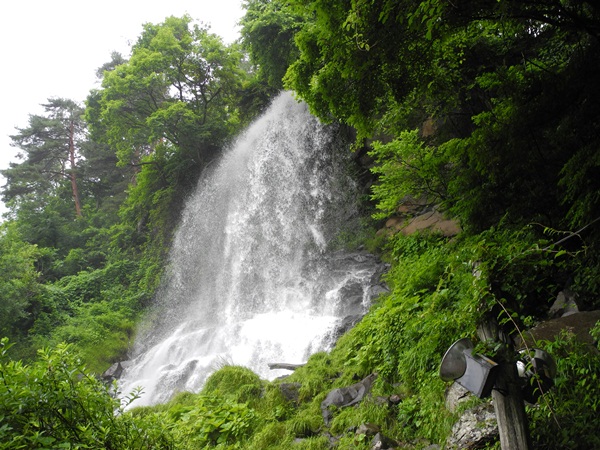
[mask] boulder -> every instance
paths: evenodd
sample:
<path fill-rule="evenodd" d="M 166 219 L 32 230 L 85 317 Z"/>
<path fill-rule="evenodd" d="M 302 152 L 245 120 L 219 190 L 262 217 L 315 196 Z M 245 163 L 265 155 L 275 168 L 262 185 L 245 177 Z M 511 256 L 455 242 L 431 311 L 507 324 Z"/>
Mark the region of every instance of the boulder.
<path fill-rule="evenodd" d="M 359 426 L 356 430 L 355 434 L 358 436 L 363 435 L 370 437 L 374 436 L 378 433 L 380 432 L 380 428 L 376 425 L 371 423 L 364 423 Z"/>
<path fill-rule="evenodd" d="M 446 444 L 446 449 L 471 449 L 484 448 L 487 444 L 498 440 L 499 432 L 497 423 L 493 407 L 491 403 L 484 403 L 465 411 L 453 427 L 451 435 Z"/>
<path fill-rule="evenodd" d="M 454 382 L 451 386 L 447 388 L 445 395 L 445 404 L 447 409 L 452 412 L 455 412 L 459 404 L 460 404 L 466 401 L 471 397 L 471 393 L 465 388 L 458 383 Z"/>
<path fill-rule="evenodd" d="M 397 442 L 384 435 L 380 433 L 376 433 L 371 442 L 371 450 L 389 450 L 397 448 Z"/>
<path fill-rule="evenodd" d="M 573 292 L 568 289 L 565 289 L 558 294 L 556 299 L 550 309 L 548 314 L 550 318 L 554 318 L 568 316 L 579 312 L 579 310 L 576 301 L 577 297 L 576 293 Z"/>
<path fill-rule="evenodd" d="M 326 425 L 329 425 L 332 418 L 332 413 L 329 406 L 334 406 L 339 408 L 351 406 L 357 404 L 362 401 L 365 396 L 370 392 L 372 385 L 377 376 L 375 373 L 374 373 L 357 383 L 347 387 L 339 388 L 330 391 L 321 404 L 321 409 L 323 418 Z"/>
<path fill-rule="evenodd" d="M 331 340 L 336 341 L 343 335 L 355 326 L 359 322 L 361 321 L 364 315 L 362 314 L 357 314 L 353 315 L 349 315 L 343 318 L 329 333 Z"/>
<path fill-rule="evenodd" d="M 542 340 L 552 341 L 564 330 L 574 333 L 579 340 L 590 345 L 594 344 L 594 339 L 589 332 L 600 319 L 600 310 L 595 311 L 589 311 L 579 312 L 542 322 L 536 326 L 524 332 L 523 334 L 525 341 L 519 336 L 515 344 L 516 348 L 535 347 L 537 341 Z"/>
<path fill-rule="evenodd" d="M 392 394 L 389 398 L 389 403 L 392 405 L 397 405 L 401 403 L 402 399 L 402 398 L 400 395 L 396 394 Z"/>
<path fill-rule="evenodd" d="M 121 361 L 111 365 L 100 377 L 103 381 L 110 383 L 115 380 L 119 380 L 122 375 L 124 370 L 130 363 L 129 361 Z"/>
<path fill-rule="evenodd" d="M 280 391 L 285 399 L 291 402 L 297 403 L 299 398 L 299 390 L 301 386 L 301 383 L 281 383 L 279 386 Z"/>

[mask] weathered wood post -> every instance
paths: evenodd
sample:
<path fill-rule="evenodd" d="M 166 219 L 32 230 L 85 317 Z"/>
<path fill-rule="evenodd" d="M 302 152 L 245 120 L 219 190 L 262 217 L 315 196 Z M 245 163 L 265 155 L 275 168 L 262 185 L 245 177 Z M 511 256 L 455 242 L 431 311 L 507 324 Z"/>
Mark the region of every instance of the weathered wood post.
<path fill-rule="evenodd" d="M 528 422 L 525 410 L 523 396 L 519 382 L 516 364 L 514 360 L 515 353 L 512 343 L 501 331 L 496 321 L 490 320 L 480 326 L 477 331 L 480 339 L 485 342 L 502 342 L 502 349 L 494 359 L 499 364 L 495 385 L 492 391 L 492 398 L 498 425 L 501 446 L 502 450 L 530 450 L 531 444 Z"/>

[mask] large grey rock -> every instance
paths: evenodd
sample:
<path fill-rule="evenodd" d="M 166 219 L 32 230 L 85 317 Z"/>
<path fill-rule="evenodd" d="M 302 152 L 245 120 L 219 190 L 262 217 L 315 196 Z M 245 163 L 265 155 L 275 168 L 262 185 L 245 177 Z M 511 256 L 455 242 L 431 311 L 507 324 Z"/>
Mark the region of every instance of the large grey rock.
<path fill-rule="evenodd" d="M 548 314 L 550 318 L 565 317 L 579 312 L 578 306 L 576 302 L 577 294 L 572 291 L 568 289 L 563 289 L 565 290 L 559 292 L 555 301 L 551 307 Z"/>
<path fill-rule="evenodd" d="M 344 334 L 356 325 L 366 314 L 373 300 L 382 294 L 389 292 L 389 288 L 383 279 L 383 275 L 389 270 L 389 264 L 383 263 L 375 256 L 365 252 L 350 253 L 338 252 L 328 260 L 328 270 L 332 273 L 348 273 L 348 277 L 344 280 L 343 285 L 338 287 L 338 298 L 334 313 L 341 318 L 337 324 L 329 333 L 326 341 L 334 343 Z M 321 295 L 330 295 L 325 290 Z M 362 276 L 353 276 L 352 274 L 362 274 Z"/>
<path fill-rule="evenodd" d="M 455 412 L 459 404 L 460 404 L 466 401 L 471 397 L 471 394 L 466 388 L 455 382 L 446 390 L 445 397 L 446 401 L 445 402 L 446 407 L 450 412 Z"/>
<path fill-rule="evenodd" d="M 111 383 L 114 380 L 118 380 L 122 376 L 123 372 L 128 365 L 130 365 L 130 361 L 121 361 L 116 363 L 115 363 L 108 368 L 100 377 L 103 381 Z"/>
<path fill-rule="evenodd" d="M 496 441 L 499 436 L 498 427 L 493 407 L 491 403 L 486 403 L 477 406 L 464 412 L 452 429 L 452 433 L 446 444 L 446 449 L 472 449 L 483 448 L 488 443 Z"/>
<path fill-rule="evenodd" d="M 361 402 L 366 395 L 370 392 L 373 383 L 376 378 L 377 374 L 371 374 L 364 379 L 357 383 L 347 387 L 339 388 L 330 391 L 321 404 L 321 409 L 323 418 L 326 425 L 329 425 L 332 417 L 330 406 L 334 406 L 339 408 L 351 406 Z"/>
<path fill-rule="evenodd" d="M 595 311 L 584 311 L 564 316 L 554 319 L 542 322 L 532 329 L 523 332 L 524 342 L 520 335 L 516 338 L 515 347 L 518 349 L 526 347 L 535 347 L 536 342 L 543 340 L 553 341 L 562 331 L 568 331 L 574 333 L 579 340 L 592 346 L 595 344 L 594 338 L 590 333 L 590 331 L 600 319 L 600 310 Z"/>

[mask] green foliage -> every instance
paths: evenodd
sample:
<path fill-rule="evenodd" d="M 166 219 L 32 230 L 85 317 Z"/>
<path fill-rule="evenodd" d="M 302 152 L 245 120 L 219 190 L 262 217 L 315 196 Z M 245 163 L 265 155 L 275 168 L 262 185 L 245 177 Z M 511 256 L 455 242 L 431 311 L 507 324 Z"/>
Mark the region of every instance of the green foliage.
<path fill-rule="evenodd" d="M 110 294 L 106 295 L 111 289 L 120 288 L 126 289 L 132 281 L 132 277 L 137 267 L 135 263 L 127 260 L 123 260 L 116 262 L 107 264 L 103 268 L 92 271 L 81 271 L 77 275 L 65 276 L 54 285 L 59 287 L 67 298 L 74 303 L 85 303 L 102 299 L 111 300 Z"/>
<path fill-rule="evenodd" d="M 600 321 L 598 321 L 595 325 L 590 331 L 590 335 L 592 336 L 595 341 L 598 348 L 600 351 Z"/>
<path fill-rule="evenodd" d="M 260 0 L 250 0 L 243 3 L 246 12 L 240 22 L 242 39 L 243 44 L 249 51 L 251 59 L 258 72 L 258 78 L 262 80 L 272 89 L 277 91 L 283 88 L 283 78 L 287 69 L 291 63 L 298 55 L 298 51 L 294 42 L 294 34 L 302 27 L 303 17 L 276 1 Z"/>
<path fill-rule="evenodd" d="M 135 326 L 135 310 L 128 305 L 114 301 L 103 301 L 89 305 L 84 305 L 74 308 L 73 315 L 66 317 L 64 323 L 53 330 L 49 342 L 68 342 L 78 349 L 83 360 L 92 372 L 100 374 L 114 361 L 126 359 L 126 352 L 133 342 Z"/>
<path fill-rule="evenodd" d="M 288 449 L 291 444 L 291 438 L 286 433 L 286 427 L 283 423 L 271 422 L 264 425 L 255 431 L 250 442 L 248 444 L 247 450 L 265 450 L 283 448 L 287 445 Z"/>
<path fill-rule="evenodd" d="M 554 341 L 545 343 L 543 347 L 552 354 L 557 364 L 557 376 L 554 387 L 543 395 L 538 404 L 527 408 L 532 426 L 532 438 L 537 449 L 586 449 L 599 447 L 600 441 L 597 432 L 597 418 L 600 411 L 600 357 L 597 351 L 589 346 L 578 341 L 573 334 L 565 332 Z"/>
<path fill-rule="evenodd" d="M 290 377 L 290 381 L 301 380 L 301 386 L 299 390 L 299 397 L 302 402 L 312 401 L 318 394 L 323 392 L 325 382 L 328 387 L 333 380 L 339 379 L 340 374 L 339 367 L 332 363 L 331 356 L 323 351 L 315 354 L 311 355 L 306 365 L 297 369 Z"/>
<path fill-rule="evenodd" d="M 11 137 L 14 146 L 20 149 L 19 158 L 24 160 L 22 164 L 11 163 L 10 168 L 2 171 L 3 176 L 8 180 L 3 192 L 3 199 L 16 209 L 20 204 L 41 201 L 45 203 L 63 187 L 70 183 L 71 202 L 75 200 L 75 208 L 72 208 L 71 218 L 81 216 L 81 205 L 77 187 L 77 168 L 76 161 L 80 156 L 79 149 L 84 138 L 84 125 L 82 120 L 83 108 L 70 99 L 49 99 L 47 104 L 43 104 L 45 115 L 30 115 L 28 128 L 20 129 L 18 134 Z"/>
<path fill-rule="evenodd" d="M 368 423 L 377 424 L 380 428 L 384 429 L 384 435 L 389 429 L 385 426 L 393 421 L 393 414 L 390 407 L 386 404 L 376 404 L 373 399 L 366 398 L 363 402 L 360 408 L 343 408 L 337 412 L 332 421 L 330 428 L 331 432 L 336 435 L 342 434 L 348 430 L 355 428 L 363 424 Z"/>
<path fill-rule="evenodd" d="M 23 162 L 4 171 L 10 214 L 0 236 L 0 331 L 19 342 L 9 351 L 32 362 L 10 361 L 7 341 L 2 341 L 0 372 L 0 448 L 168 448 L 323 449 L 331 446 L 325 432 L 335 433 L 339 448 L 369 448 L 365 438 L 352 432 L 360 423 L 375 422 L 385 434 L 407 442 L 424 439 L 443 444 L 455 418 L 443 405 L 444 384 L 436 374 L 440 358 L 454 339 L 474 336 L 479 321 L 496 317 L 509 335 L 543 317 L 557 291 L 569 284 L 589 310 L 599 305 L 600 236 L 599 133 L 600 15 L 591 2 L 486 2 L 396 1 L 248 0 L 241 24 L 246 60 L 237 44 L 229 46 L 186 16 L 144 26 L 128 60 L 116 54 L 102 68 L 102 88 L 89 94 L 84 123 L 81 108 L 68 100 L 50 100 L 45 116 L 35 116 L 12 140 L 23 152 Z M 330 353 L 318 353 L 285 381 L 300 382 L 298 401 L 285 400 L 277 382 L 267 383 L 244 367 L 224 366 L 209 378 L 201 394 L 181 393 L 168 404 L 123 412 L 108 388 L 97 382 L 73 354 L 74 349 L 96 374 L 124 355 L 133 337 L 136 323 L 158 286 L 180 210 L 200 174 L 238 129 L 260 111 L 283 85 L 294 90 L 322 120 L 352 125 L 363 165 L 373 164 L 372 200 L 378 204 L 377 220 L 393 215 L 407 196 L 436 202 L 460 219 L 465 233 L 449 242 L 436 234 L 382 237 L 372 245 L 393 265 L 386 279 L 391 289 Z M 539 448 L 582 448 L 597 445 L 598 356 L 568 335 L 546 345 L 558 360 L 559 377 L 540 405 L 528 407 L 534 440 Z M 328 430 L 323 422 L 319 405 L 331 389 L 352 384 L 374 371 L 379 374 L 372 395 L 402 394 L 403 401 L 395 407 L 367 399 L 354 407 L 337 409 Z M 338 246 L 359 246 L 371 231 L 372 222 L 363 229 L 349 227 L 340 233 Z M 77 177 L 83 217 L 74 221 L 72 175 Z M 77 128 L 75 148 L 69 145 L 70 124 Z M 57 347 L 33 357 L 33 351 L 50 343 Z"/>
<path fill-rule="evenodd" d="M 232 102 L 240 85 L 243 74 L 239 68 L 240 55 L 234 47 L 225 47 L 217 36 L 198 26 L 192 26 L 190 17 L 179 18 L 170 17 L 160 24 L 146 24 L 142 34 L 133 48 L 131 58 L 103 75 L 103 90 L 89 106 L 100 110 L 91 109 L 87 116 L 96 121 L 91 125 L 99 132 L 104 133 L 100 137 L 116 149 L 120 164 L 139 164 L 144 155 L 152 155 L 160 144 L 169 149 L 169 158 L 176 158 L 179 171 L 173 174 L 178 177 L 191 167 L 197 171 L 196 178 L 204 164 L 212 158 L 214 152 L 235 129 L 235 108 Z"/>
<path fill-rule="evenodd" d="M 407 198 L 425 198 L 432 202 L 438 203 L 444 200 L 446 196 L 447 184 L 446 176 L 448 160 L 439 152 L 443 151 L 438 147 L 427 146 L 419 139 L 418 130 L 402 132 L 398 138 L 386 144 L 374 141 L 373 148 L 368 154 L 375 160 L 376 165 L 372 168 L 372 172 L 377 175 L 377 184 L 372 187 L 372 199 L 377 202 L 376 208 L 381 211 L 373 216 L 378 219 L 386 218 L 396 213 L 398 206 Z"/>
<path fill-rule="evenodd" d="M 190 448 L 188 449 L 211 447 L 219 445 L 234 445 L 230 448 L 243 448 L 239 445 L 253 430 L 255 424 L 256 416 L 253 410 L 243 403 L 236 403 L 226 398 L 202 395 L 198 399 L 195 405 L 180 416 L 175 431 L 175 438 L 181 444 L 181 448 Z"/>
<path fill-rule="evenodd" d="M 35 264 L 40 255 L 39 251 L 36 246 L 27 243 L 20 240 L 14 226 L 4 224 L 0 230 L 0 336 L 8 336 L 12 338 L 23 337 L 24 332 L 31 326 L 37 312 L 37 308 L 43 289 L 38 281 L 39 275 L 36 269 Z"/>
<path fill-rule="evenodd" d="M 228 365 L 221 368 L 208 377 L 203 387 L 202 392 L 207 395 L 221 395 L 230 398 L 237 403 L 246 403 L 256 399 L 261 396 L 263 388 L 261 379 L 253 372 L 249 369 L 239 366 L 230 366 Z"/>
<path fill-rule="evenodd" d="M 315 436 L 323 429 L 323 420 L 321 414 L 320 406 L 319 397 L 318 399 L 298 410 L 286 423 L 288 429 L 291 435 L 295 436 L 297 438 L 303 438 Z"/>
<path fill-rule="evenodd" d="M 39 352 L 39 360 L 28 366 L 19 361 L 10 360 L 7 355 L 9 344 L 7 339 L 2 339 L 0 347 L 0 448 L 7 449 L 27 448 L 32 449 L 57 448 L 122 449 L 172 448 L 168 433 L 159 423 L 149 420 L 134 421 L 130 415 L 123 414 L 119 401 L 112 396 L 111 387 L 103 384 L 87 372 L 67 345 L 59 345 L 55 350 L 43 350 Z"/>

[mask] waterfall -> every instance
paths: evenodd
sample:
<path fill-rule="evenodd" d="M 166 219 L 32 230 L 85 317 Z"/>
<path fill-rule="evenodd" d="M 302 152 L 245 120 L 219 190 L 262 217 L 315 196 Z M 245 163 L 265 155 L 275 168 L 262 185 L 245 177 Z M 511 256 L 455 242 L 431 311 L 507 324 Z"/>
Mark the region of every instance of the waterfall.
<path fill-rule="evenodd" d="M 147 326 L 148 331 L 139 333 L 132 359 L 120 381 L 120 391 L 126 394 L 140 385 L 145 393 L 133 404 L 137 406 L 167 401 L 174 393 L 183 390 L 198 391 L 209 374 L 225 363 L 247 366 L 263 377 L 270 379 L 289 372 L 267 368 L 270 362 L 303 363 L 312 353 L 330 348 L 335 329 L 344 317 L 364 312 L 370 300 L 370 283 L 377 269 L 373 258 L 360 254 L 329 253 L 328 244 L 342 224 L 354 215 L 355 184 L 343 168 L 348 165 L 349 150 L 340 148 L 340 138 L 334 127 L 324 126 L 287 92 L 276 98 L 266 113 L 249 128 L 201 181 L 186 205 L 174 242 L 164 283 L 158 294 L 158 317 Z"/>

